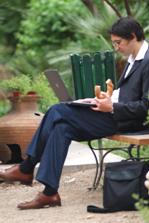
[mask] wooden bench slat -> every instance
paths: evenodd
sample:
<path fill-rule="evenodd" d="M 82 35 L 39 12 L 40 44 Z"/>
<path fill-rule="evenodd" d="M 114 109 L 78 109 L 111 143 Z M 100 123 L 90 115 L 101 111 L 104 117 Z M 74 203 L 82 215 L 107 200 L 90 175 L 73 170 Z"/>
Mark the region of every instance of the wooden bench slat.
<path fill-rule="evenodd" d="M 141 145 L 148 145 L 149 143 L 149 134 L 139 135 L 132 135 L 134 134 L 130 135 L 120 134 L 116 134 L 108 137 L 105 137 L 111 140 L 114 140 L 128 143 L 132 144 Z"/>

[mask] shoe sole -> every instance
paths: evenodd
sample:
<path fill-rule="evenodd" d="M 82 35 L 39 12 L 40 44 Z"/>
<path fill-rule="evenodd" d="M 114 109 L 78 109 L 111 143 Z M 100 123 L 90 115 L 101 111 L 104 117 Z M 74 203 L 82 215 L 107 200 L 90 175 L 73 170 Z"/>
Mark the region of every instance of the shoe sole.
<path fill-rule="evenodd" d="M 19 210 L 23 210 L 36 209 L 46 208 L 51 207 L 55 207 L 62 206 L 60 201 L 59 203 L 58 201 L 58 203 L 53 203 L 52 205 L 52 203 L 38 206 L 34 207 L 27 207 L 23 206 L 25 207 L 22 206 L 22 207 L 18 205 L 17 207 Z"/>
<path fill-rule="evenodd" d="M 13 180 L 9 180 L 3 179 L 3 182 L 10 184 L 15 183 L 13 182 L 18 182 L 23 185 L 29 186 L 33 186 L 32 185 L 33 182 L 31 181 L 27 182 L 25 181 Z"/>

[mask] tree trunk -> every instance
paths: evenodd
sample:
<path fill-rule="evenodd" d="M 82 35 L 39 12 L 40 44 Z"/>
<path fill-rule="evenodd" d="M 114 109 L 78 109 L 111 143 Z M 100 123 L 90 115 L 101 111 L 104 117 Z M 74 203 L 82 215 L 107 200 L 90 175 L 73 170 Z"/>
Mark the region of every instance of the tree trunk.
<path fill-rule="evenodd" d="M 95 15 L 97 14 L 97 9 L 96 5 L 91 1 L 93 0 L 82 0 L 83 4 L 87 7 L 92 14 Z"/>
<path fill-rule="evenodd" d="M 128 0 L 124 0 L 125 8 L 128 16 L 132 16 L 132 15 L 129 4 Z"/>
<path fill-rule="evenodd" d="M 113 10 L 119 18 L 122 17 L 122 16 L 118 10 L 114 5 L 114 3 L 113 5 L 110 1 L 109 3 L 109 0 L 104 0 Z"/>

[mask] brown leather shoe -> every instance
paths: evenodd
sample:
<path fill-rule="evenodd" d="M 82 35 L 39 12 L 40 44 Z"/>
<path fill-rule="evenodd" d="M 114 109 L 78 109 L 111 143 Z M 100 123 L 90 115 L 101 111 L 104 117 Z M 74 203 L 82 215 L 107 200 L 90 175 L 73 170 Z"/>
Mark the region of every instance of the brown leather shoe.
<path fill-rule="evenodd" d="M 11 167 L 2 171 L 0 171 L 0 178 L 5 179 L 3 180 L 7 182 L 20 181 L 21 184 L 30 185 L 32 184 L 33 177 L 33 173 L 31 174 L 25 174 L 20 171 L 20 169 L 19 165 L 15 165 Z"/>
<path fill-rule="evenodd" d="M 54 207 L 57 206 L 61 206 L 61 200 L 59 195 L 58 193 L 54 194 L 56 195 L 48 196 L 42 193 L 39 193 L 33 200 L 28 202 L 20 203 L 17 207 L 22 210 L 29 209 L 35 209 L 44 208 L 46 206 Z"/>

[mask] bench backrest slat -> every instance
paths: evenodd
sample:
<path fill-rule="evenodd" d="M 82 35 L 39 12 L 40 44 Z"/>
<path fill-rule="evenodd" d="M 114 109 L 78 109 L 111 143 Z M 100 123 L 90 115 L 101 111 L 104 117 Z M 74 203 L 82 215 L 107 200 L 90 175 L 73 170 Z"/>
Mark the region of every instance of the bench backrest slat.
<path fill-rule="evenodd" d="M 71 57 L 72 70 L 74 86 L 75 93 L 75 97 L 76 99 L 90 97 L 94 97 L 94 86 L 98 84 L 99 85 L 100 85 L 102 90 L 106 92 L 106 86 L 105 81 L 110 78 L 114 84 L 115 86 L 116 82 L 115 63 L 114 59 L 114 55 L 112 51 L 108 51 L 104 52 L 98 52 L 91 54 L 80 55 L 76 54 L 72 54 Z"/>

